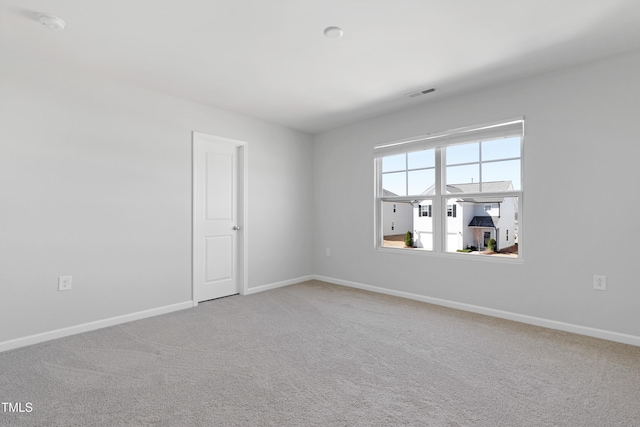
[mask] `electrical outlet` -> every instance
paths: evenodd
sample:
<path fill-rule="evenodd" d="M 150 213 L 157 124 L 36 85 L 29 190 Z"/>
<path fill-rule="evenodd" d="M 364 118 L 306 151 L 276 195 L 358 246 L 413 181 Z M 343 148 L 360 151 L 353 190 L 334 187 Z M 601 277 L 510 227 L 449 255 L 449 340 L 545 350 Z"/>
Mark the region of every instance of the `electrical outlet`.
<path fill-rule="evenodd" d="M 606 277 L 607 276 L 601 275 L 594 275 L 593 278 L 593 289 L 602 291 L 606 291 L 607 290 Z"/>
<path fill-rule="evenodd" d="M 325 254 L 328 258 L 331 255 L 330 248 L 326 248 L 325 250 Z"/>
<path fill-rule="evenodd" d="M 58 290 L 61 291 L 67 291 L 71 290 L 72 286 L 72 276 L 68 275 L 69 276 L 59 276 L 58 285 Z"/>

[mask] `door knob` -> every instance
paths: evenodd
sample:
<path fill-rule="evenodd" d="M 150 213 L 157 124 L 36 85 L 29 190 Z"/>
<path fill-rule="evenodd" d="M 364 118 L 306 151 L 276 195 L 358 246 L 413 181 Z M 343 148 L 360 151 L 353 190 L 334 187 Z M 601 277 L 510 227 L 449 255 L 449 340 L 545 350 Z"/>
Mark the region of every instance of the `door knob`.
<path fill-rule="evenodd" d="M 241 229 L 241 227 L 237 225 L 235 225 L 234 227 L 233 225 L 233 230 L 236 230 L 237 231 Z"/>

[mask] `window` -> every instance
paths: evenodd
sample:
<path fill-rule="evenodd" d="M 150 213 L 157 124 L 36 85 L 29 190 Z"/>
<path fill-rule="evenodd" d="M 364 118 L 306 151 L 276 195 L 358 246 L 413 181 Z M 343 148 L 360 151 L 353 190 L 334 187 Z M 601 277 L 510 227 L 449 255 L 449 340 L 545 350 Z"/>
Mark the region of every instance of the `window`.
<path fill-rule="evenodd" d="M 393 211 L 395 214 L 396 210 L 396 204 L 393 204 Z"/>
<path fill-rule="evenodd" d="M 522 155 L 524 120 L 520 118 L 509 121 L 459 129 L 382 145 L 375 148 L 376 176 L 376 240 L 378 248 L 391 247 L 406 251 L 392 244 L 392 236 L 383 230 L 395 229 L 395 223 L 390 227 L 391 218 L 385 216 L 382 207 L 384 203 L 405 203 L 409 208 L 396 211 L 402 216 L 393 220 L 402 222 L 402 229 L 413 230 L 414 246 L 426 252 L 457 253 L 465 257 L 468 253 L 482 254 L 488 236 L 496 240 L 496 253 L 488 256 L 498 256 L 506 258 L 522 258 L 522 228 L 521 219 L 523 193 L 522 172 Z M 509 229 L 516 231 L 510 240 Z"/>
<path fill-rule="evenodd" d="M 419 217 L 431 217 L 432 215 L 432 206 L 430 205 L 418 205 Z"/>

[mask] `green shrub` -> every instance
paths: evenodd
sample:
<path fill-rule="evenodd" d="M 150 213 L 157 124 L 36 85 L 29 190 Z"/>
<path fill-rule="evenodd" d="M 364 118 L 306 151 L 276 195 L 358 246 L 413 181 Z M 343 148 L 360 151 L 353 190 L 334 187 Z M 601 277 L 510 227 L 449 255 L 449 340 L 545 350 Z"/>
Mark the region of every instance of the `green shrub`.
<path fill-rule="evenodd" d="M 405 233 L 405 240 L 404 238 L 405 246 L 408 247 L 413 247 L 413 241 L 412 234 L 410 231 L 407 231 L 406 235 Z"/>
<path fill-rule="evenodd" d="M 497 243 L 495 239 L 491 238 L 488 242 L 488 249 L 493 252 L 496 252 L 497 248 Z"/>

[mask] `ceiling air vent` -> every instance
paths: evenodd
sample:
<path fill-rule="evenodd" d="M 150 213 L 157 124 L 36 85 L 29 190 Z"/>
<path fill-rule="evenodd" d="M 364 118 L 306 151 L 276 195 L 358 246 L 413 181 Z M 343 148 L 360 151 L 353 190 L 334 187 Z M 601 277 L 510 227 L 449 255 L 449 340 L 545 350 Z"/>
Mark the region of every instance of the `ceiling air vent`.
<path fill-rule="evenodd" d="M 423 95 L 429 93 L 434 92 L 435 90 L 435 88 L 429 88 L 431 89 L 427 89 L 407 94 L 406 96 L 412 98 Z"/>

